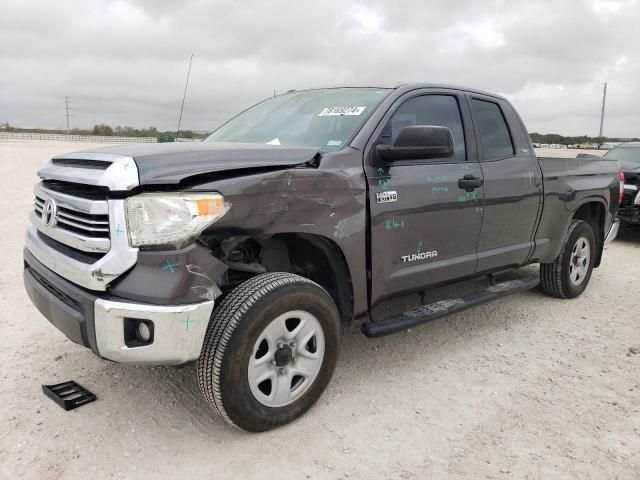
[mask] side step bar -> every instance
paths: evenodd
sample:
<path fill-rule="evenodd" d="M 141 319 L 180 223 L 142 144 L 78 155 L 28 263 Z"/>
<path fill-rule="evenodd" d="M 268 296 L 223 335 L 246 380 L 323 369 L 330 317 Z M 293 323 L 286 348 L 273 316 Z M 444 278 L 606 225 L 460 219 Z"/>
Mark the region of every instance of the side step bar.
<path fill-rule="evenodd" d="M 490 286 L 478 292 L 461 297 L 442 300 L 428 305 L 421 306 L 393 317 L 378 321 L 363 323 L 361 327 L 362 333 L 368 337 L 374 338 L 398 332 L 479 305 L 493 301 L 508 295 L 528 290 L 536 287 L 540 281 L 538 275 L 507 281 Z"/>

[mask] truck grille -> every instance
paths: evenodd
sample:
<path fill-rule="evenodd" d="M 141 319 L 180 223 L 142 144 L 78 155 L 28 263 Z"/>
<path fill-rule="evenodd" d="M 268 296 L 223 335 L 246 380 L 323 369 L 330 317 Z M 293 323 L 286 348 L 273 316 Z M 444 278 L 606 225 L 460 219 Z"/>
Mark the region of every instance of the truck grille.
<path fill-rule="evenodd" d="M 66 279 L 84 288 L 97 291 L 106 291 L 112 281 L 130 269 L 137 262 L 138 250 L 129 245 L 126 220 L 126 199 L 113 192 L 128 192 L 139 185 L 138 168 L 132 157 L 119 154 L 103 152 L 85 152 L 56 156 L 37 172 L 42 181 L 34 187 L 34 207 L 30 214 L 31 225 L 27 228 L 26 247 L 30 254 L 46 267 Z"/>
<path fill-rule="evenodd" d="M 92 215 L 80 210 L 59 206 L 55 214 L 55 223 L 58 228 L 79 234 L 84 236 L 98 238 L 109 238 L 109 220 L 108 215 Z M 46 200 L 35 195 L 34 211 L 39 218 L 42 218 L 42 211 Z"/>
<path fill-rule="evenodd" d="M 32 216 L 32 223 L 42 235 L 49 237 L 59 243 L 81 252 L 106 253 L 111 248 L 108 204 L 107 200 L 93 200 L 76 196 L 44 186 L 40 183 L 34 191 L 34 210 Z"/>

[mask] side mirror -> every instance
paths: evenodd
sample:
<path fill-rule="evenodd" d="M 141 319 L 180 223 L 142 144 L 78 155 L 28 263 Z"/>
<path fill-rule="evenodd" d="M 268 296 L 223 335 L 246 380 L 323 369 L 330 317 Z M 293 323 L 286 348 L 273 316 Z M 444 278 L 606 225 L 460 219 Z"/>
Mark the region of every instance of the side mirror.
<path fill-rule="evenodd" d="M 393 145 L 376 145 L 376 153 L 379 159 L 386 162 L 390 162 L 400 160 L 416 160 L 436 158 L 448 158 L 454 155 L 454 142 L 452 133 L 449 128 L 443 126 L 413 125 L 402 128 Z"/>

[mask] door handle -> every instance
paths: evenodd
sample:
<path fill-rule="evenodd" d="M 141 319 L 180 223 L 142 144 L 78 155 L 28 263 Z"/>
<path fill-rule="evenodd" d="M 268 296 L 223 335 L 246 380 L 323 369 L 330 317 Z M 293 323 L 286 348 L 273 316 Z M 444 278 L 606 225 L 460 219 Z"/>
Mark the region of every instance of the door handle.
<path fill-rule="evenodd" d="M 463 178 L 458 180 L 458 185 L 460 189 L 463 189 L 468 192 L 471 192 L 477 188 L 481 187 L 483 184 L 483 179 L 479 177 L 475 177 L 475 176 L 471 174 L 466 174 Z"/>

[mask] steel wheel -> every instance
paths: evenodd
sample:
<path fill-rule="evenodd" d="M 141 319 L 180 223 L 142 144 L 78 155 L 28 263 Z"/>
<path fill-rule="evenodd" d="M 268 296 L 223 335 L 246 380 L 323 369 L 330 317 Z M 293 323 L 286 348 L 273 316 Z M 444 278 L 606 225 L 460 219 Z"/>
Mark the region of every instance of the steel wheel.
<path fill-rule="evenodd" d="M 592 225 L 588 222 L 578 219 L 573 219 L 569 226 L 558 255 L 551 263 L 541 263 L 540 272 L 541 283 L 545 292 L 554 297 L 566 299 L 576 298 L 584 292 L 590 280 L 599 248 Z"/>
<path fill-rule="evenodd" d="M 571 255 L 571 259 L 569 269 L 569 275 L 571 283 L 575 286 L 580 285 L 586 277 L 590 266 L 590 242 L 584 237 L 580 237 L 576 242 L 573 247 Z"/>
<path fill-rule="evenodd" d="M 300 310 L 294 310 L 278 316 L 265 328 L 254 345 L 248 368 L 248 378 L 250 389 L 256 400 L 268 407 L 282 407 L 299 399 L 311 385 L 321 369 L 325 350 L 325 338 L 321 324 L 315 316 L 308 312 Z"/>

